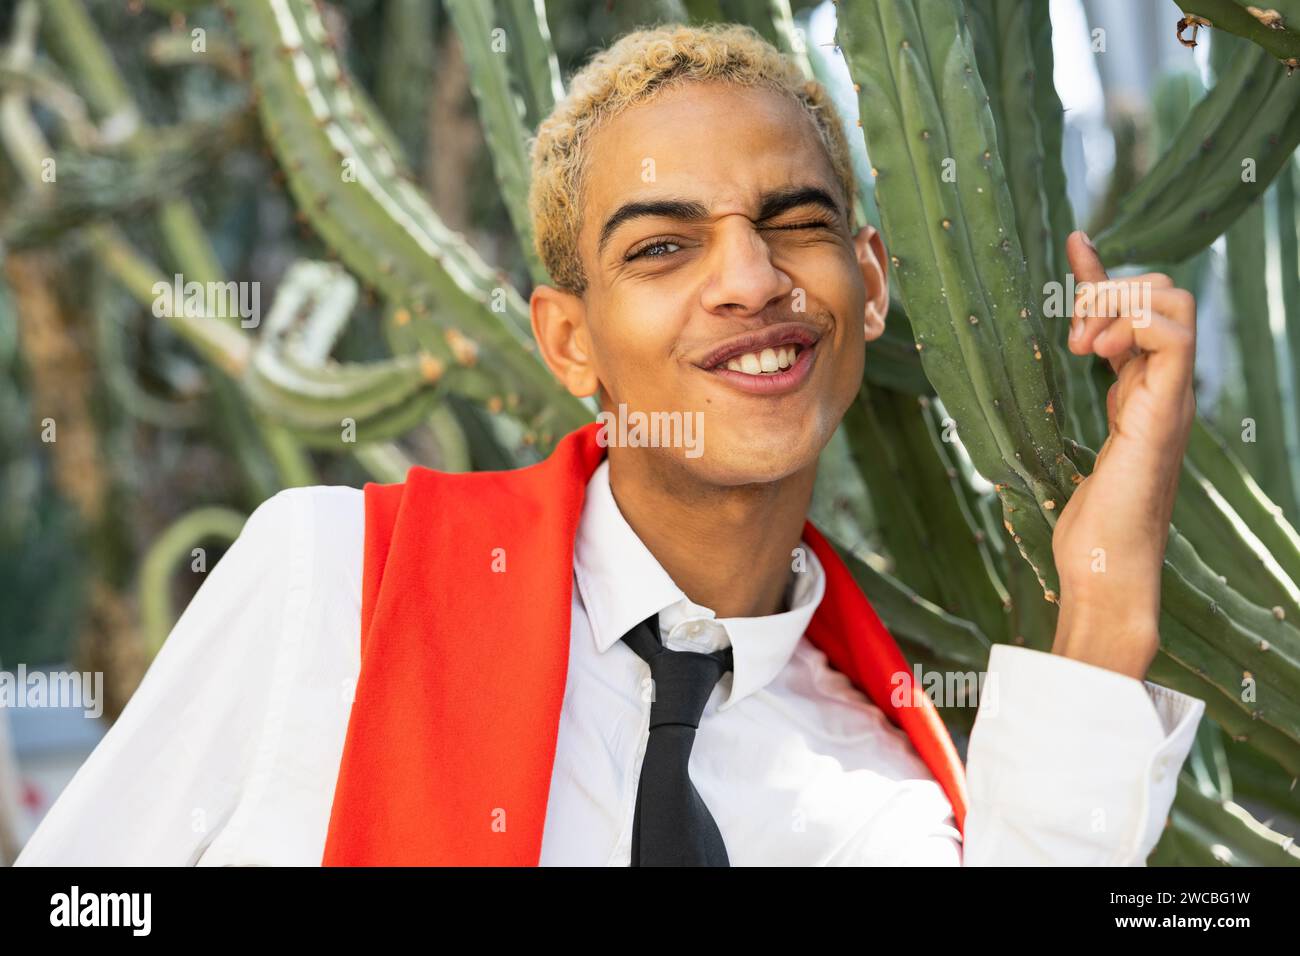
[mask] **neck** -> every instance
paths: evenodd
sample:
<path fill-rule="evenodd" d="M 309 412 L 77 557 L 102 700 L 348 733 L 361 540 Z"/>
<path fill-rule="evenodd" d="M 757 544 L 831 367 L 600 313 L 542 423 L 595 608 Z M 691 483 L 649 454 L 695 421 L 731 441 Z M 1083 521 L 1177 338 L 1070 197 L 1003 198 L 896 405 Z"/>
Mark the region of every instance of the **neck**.
<path fill-rule="evenodd" d="M 793 550 L 799 546 L 813 488 L 817 464 L 775 482 L 726 487 L 695 482 L 679 468 L 665 467 L 648 449 L 609 448 L 611 491 L 624 518 L 672 579 L 691 601 L 713 610 L 719 618 L 764 616 L 785 611 L 784 594 L 792 579 Z"/>

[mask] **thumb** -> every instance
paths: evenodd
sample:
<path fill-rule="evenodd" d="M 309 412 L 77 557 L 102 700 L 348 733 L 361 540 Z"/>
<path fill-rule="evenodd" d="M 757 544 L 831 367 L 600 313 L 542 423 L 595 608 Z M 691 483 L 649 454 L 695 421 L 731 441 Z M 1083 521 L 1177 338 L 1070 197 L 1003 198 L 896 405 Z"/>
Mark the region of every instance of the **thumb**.
<path fill-rule="evenodd" d="M 1108 276 L 1095 248 L 1086 233 L 1077 229 L 1068 236 L 1066 244 L 1066 251 L 1071 271 L 1074 275 L 1076 283 L 1105 281 Z"/>

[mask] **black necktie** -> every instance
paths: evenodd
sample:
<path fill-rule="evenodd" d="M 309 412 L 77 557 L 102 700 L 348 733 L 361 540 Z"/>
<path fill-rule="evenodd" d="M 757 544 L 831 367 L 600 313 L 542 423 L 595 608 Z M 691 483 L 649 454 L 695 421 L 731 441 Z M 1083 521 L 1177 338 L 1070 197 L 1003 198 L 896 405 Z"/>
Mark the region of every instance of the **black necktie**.
<path fill-rule="evenodd" d="M 675 651 L 662 647 L 657 613 L 630 630 L 622 639 L 650 666 L 654 689 L 648 741 L 637 791 L 631 849 L 631 866 L 730 866 L 726 849 L 717 825 L 689 777 L 688 762 L 701 714 L 718 680 L 733 667 L 732 647 L 711 653 Z"/>

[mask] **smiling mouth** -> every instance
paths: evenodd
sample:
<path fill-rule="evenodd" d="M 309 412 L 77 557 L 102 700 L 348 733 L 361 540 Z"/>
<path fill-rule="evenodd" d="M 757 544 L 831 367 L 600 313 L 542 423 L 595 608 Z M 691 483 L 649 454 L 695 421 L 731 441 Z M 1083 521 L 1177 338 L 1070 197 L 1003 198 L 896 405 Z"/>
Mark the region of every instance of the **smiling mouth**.
<path fill-rule="evenodd" d="M 698 368 L 729 387 L 751 395 L 770 396 L 787 393 L 798 389 L 808 378 L 817 355 L 822 334 L 817 328 L 801 322 L 785 322 L 736 336 L 714 348 L 697 362 Z"/>
<path fill-rule="evenodd" d="M 799 355 L 815 346 L 821 337 L 820 330 L 801 322 L 785 322 L 736 336 L 712 349 L 698 361 L 697 366 L 707 371 L 728 370 L 750 375 L 775 374 L 798 363 Z"/>
<path fill-rule="evenodd" d="M 798 355 L 807 347 L 800 343 L 789 343 L 754 351 L 750 351 L 728 359 L 715 365 L 713 369 L 723 368 L 744 374 L 757 376 L 775 374 L 796 364 Z"/>
<path fill-rule="evenodd" d="M 807 344 L 796 342 L 775 345 L 730 356 L 711 366 L 702 366 L 703 371 L 733 389 L 749 395 L 772 397 L 796 391 L 809 379 L 819 343 L 815 340 Z"/>

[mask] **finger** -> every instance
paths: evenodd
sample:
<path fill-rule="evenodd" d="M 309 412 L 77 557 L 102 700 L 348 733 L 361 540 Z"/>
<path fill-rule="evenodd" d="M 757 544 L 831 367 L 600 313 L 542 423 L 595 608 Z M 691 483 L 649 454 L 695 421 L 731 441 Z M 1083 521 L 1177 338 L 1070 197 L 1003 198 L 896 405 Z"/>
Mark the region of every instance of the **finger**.
<path fill-rule="evenodd" d="M 1171 396 L 1180 393 L 1191 385 L 1195 351 L 1195 329 L 1161 313 L 1153 311 L 1145 325 L 1125 319 L 1114 321 L 1093 341 L 1093 352 L 1107 359 L 1117 359 L 1134 347 L 1147 354 L 1147 374 L 1155 390 L 1161 394 Z"/>
<path fill-rule="evenodd" d="M 1148 360 L 1142 354 L 1136 347 L 1123 355 L 1124 366 L 1121 374 L 1117 375 L 1117 404 L 1122 407 L 1130 394 L 1143 382 L 1145 375 L 1144 367 Z"/>
<path fill-rule="evenodd" d="M 1069 349 L 1076 354 L 1084 355 L 1090 353 L 1093 340 L 1115 319 L 1127 313 L 1132 303 L 1141 303 L 1143 292 L 1128 279 L 1118 280 L 1104 280 L 1079 287 L 1074 304 L 1068 341 Z"/>
<path fill-rule="evenodd" d="M 1131 281 L 1147 284 L 1154 289 L 1163 289 L 1174 288 L 1174 280 L 1169 275 L 1161 273 L 1146 273 L 1130 277 Z"/>
<path fill-rule="evenodd" d="M 1074 306 L 1075 319 L 1072 323 L 1069 340 L 1070 350 L 1077 354 L 1088 354 L 1094 339 L 1117 318 L 1129 318 L 1140 324 L 1146 324 L 1145 316 L 1150 310 L 1162 311 L 1171 318 L 1180 318 L 1189 310 L 1194 320 L 1195 301 L 1189 292 L 1173 288 L 1171 278 L 1163 274 L 1150 273 L 1134 277 L 1093 283 L 1080 290 Z"/>
<path fill-rule="evenodd" d="M 1174 287 L 1174 280 L 1169 275 L 1162 273 L 1145 273 L 1137 275 L 1126 276 L 1113 279 L 1109 278 L 1100 281 L 1109 282 L 1135 284 L 1149 287 L 1153 289 L 1165 289 Z"/>
<path fill-rule="evenodd" d="M 1107 280 L 1107 273 L 1091 241 L 1083 231 L 1077 230 L 1067 237 L 1066 252 L 1069 265 L 1077 284 Z"/>
<path fill-rule="evenodd" d="M 1138 357 L 1142 354 L 1140 349 L 1135 345 L 1134 346 L 1116 356 L 1107 359 L 1113 371 L 1117 377 L 1132 360 Z"/>
<path fill-rule="evenodd" d="M 1129 305 L 1119 310 L 1117 314 L 1108 313 L 1097 317 L 1090 317 L 1085 320 L 1084 331 L 1072 345 L 1078 344 L 1080 351 L 1093 351 L 1104 357 L 1114 357 L 1120 353 L 1120 346 L 1109 344 L 1118 333 L 1109 331 L 1114 325 L 1126 326 L 1134 330 L 1140 330 L 1150 325 L 1154 316 L 1161 316 L 1194 335 L 1195 331 L 1196 305 L 1194 296 L 1186 290 L 1173 288 L 1152 290 L 1144 288 L 1135 293 L 1128 290 Z M 1141 344 L 1135 337 L 1124 339 L 1130 346 L 1141 348 Z M 1095 345 L 1104 337 L 1108 343 L 1104 350 L 1098 350 Z M 1102 283 L 1097 287 L 1106 290 L 1112 283 Z M 1110 299 L 1110 295 L 1102 295 L 1101 299 Z"/>
<path fill-rule="evenodd" d="M 1179 288 L 1155 289 L 1151 296 L 1151 306 L 1154 311 L 1164 315 L 1179 324 L 1194 330 L 1196 321 L 1196 300 L 1194 294 L 1187 290 Z"/>

